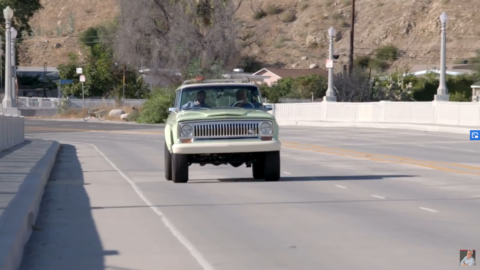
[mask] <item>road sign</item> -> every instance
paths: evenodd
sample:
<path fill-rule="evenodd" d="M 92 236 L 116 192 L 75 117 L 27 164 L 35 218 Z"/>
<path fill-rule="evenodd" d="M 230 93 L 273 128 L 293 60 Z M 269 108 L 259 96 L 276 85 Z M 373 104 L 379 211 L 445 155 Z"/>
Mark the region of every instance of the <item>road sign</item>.
<path fill-rule="evenodd" d="M 76 73 L 78 74 L 82 74 L 83 73 L 83 69 L 81 68 L 76 68 Z"/>
<path fill-rule="evenodd" d="M 333 68 L 333 60 L 329 59 L 327 59 L 326 62 L 326 68 Z"/>
<path fill-rule="evenodd" d="M 471 130 L 470 133 L 470 140 L 476 140 L 480 141 L 480 130 Z"/>
<path fill-rule="evenodd" d="M 60 82 L 60 84 L 72 84 L 73 82 L 73 80 L 61 79 Z"/>
<path fill-rule="evenodd" d="M 85 75 L 80 75 L 80 82 L 85 82 L 86 78 L 85 79 Z"/>

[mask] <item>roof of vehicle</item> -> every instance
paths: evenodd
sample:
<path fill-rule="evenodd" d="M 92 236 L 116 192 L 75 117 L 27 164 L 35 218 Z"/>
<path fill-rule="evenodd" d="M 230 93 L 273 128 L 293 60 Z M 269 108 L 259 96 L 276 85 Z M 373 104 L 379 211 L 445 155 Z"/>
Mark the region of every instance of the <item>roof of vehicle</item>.
<path fill-rule="evenodd" d="M 234 84 L 237 85 L 255 85 L 253 82 L 258 81 L 262 82 L 270 76 L 264 76 L 241 73 L 242 74 L 229 74 L 225 76 L 224 75 L 225 79 L 206 79 L 203 77 L 198 77 L 194 79 L 184 81 L 180 88 L 184 88 L 190 86 L 211 85 L 221 86 Z"/>

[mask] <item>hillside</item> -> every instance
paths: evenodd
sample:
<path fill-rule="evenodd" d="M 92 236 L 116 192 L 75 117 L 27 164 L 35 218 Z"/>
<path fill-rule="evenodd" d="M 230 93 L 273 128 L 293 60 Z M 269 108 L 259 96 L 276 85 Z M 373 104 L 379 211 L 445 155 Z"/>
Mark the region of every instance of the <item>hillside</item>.
<path fill-rule="evenodd" d="M 422 64 L 439 64 L 440 39 L 440 27 L 439 16 L 444 10 L 449 16 L 447 27 L 447 59 L 449 63 L 474 56 L 479 46 L 480 29 L 474 27 L 480 23 L 480 17 L 476 16 L 480 9 L 480 1 L 464 0 L 361 0 L 356 3 L 357 19 L 355 26 L 355 56 L 371 54 L 379 46 L 393 44 L 402 51 L 400 58 L 395 62 L 395 66 Z M 237 19 L 242 28 L 243 36 L 248 39 L 238 42 L 243 49 L 243 55 L 252 55 L 256 60 L 266 64 L 282 66 L 286 68 L 308 68 L 312 63 L 324 67 L 328 46 L 327 29 L 332 25 L 337 31 L 336 50 L 341 56 L 337 65 L 348 63 L 349 43 L 349 31 L 351 7 L 350 0 L 245 0 L 237 13 Z M 49 66 L 55 66 L 66 61 L 69 52 L 79 53 L 78 41 L 75 36 L 82 31 L 107 19 L 112 19 L 119 11 L 115 0 L 42 0 L 44 7 L 33 19 L 31 25 L 35 32 L 34 36 L 25 40 L 21 46 L 20 64 L 28 66 L 42 66 L 45 60 Z M 55 44 L 60 44 L 60 48 L 55 48 Z"/>

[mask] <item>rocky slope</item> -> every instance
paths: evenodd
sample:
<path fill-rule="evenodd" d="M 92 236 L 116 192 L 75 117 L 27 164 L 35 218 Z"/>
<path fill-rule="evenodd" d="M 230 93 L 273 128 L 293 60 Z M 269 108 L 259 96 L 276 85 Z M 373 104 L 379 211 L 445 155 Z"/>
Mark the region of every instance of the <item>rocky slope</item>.
<path fill-rule="evenodd" d="M 477 26 L 480 22 L 480 17 L 475 15 L 480 11 L 480 1 L 467 0 L 358 0 L 356 6 L 357 15 L 355 27 L 355 56 L 368 55 L 380 46 L 393 44 L 403 52 L 394 66 L 411 66 L 417 64 L 438 64 L 440 47 L 440 26 L 439 15 L 445 11 L 449 16 L 447 28 L 447 59 L 449 63 L 474 56 L 476 50 L 480 48 L 480 30 Z M 328 45 L 327 29 L 332 25 L 337 31 L 335 47 L 340 56 L 337 65 L 348 64 L 351 0 L 244 0 L 237 14 L 237 19 L 242 28 L 242 33 L 245 40 L 239 40 L 239 44 L 243 49 L 243 54 L 253 56 L 258 60 L 270 65 L 276 64 L 288 68 L 308 68 L 312 63 L 324 68 Z M 44 9 L 35 16 L 31 23 L 36 35 L 23 41 L 20 57 L 21 65 L 40 66 L 46 61 L 50 67 L 66 61 L 69 52 L 79 53 L 78 43 L 75 36 L 89 26 L 97 24 L 107 19 L 112 19 L 119 11 L 115 0 L 43 0 Z"/>

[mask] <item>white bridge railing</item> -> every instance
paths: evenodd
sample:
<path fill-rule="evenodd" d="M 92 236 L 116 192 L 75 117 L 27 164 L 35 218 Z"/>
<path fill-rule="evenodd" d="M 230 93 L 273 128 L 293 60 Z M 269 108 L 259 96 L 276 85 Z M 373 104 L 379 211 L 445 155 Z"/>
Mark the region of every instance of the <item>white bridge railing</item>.
<path fill-rule="evenodd" d="M 52 110 L 58 108 L 60 104 L 69 107 L 73 109 L 83 109 L 83 99 L 66 99 L 52 98 L 18 97 L 18 108 L 25 110 Z M 116 102 L 114 99 L 88 98 L 85 101 L 85 107 L 88 108 L 111 107 L 116 107 Z M 146 99 L 125 99 L 124 106 L 132 107 L 135 106 L 142 106 L 146 101 Z"/>
<path fill-rule="evenodd" d="M 358 103 L 328 102 L 321 102 L 294 104 L 272 104 L 273 108 L 272 113 L 280 124 L 286 124 L 301 121 L 305 122 L 312 121 L 340 122 L 359 123 L 390 123 L 413 124 L 447 125 L 452 126 L 480 127 L 480 102 L 400 102 L 380 101 L 382 102 Z"/>

